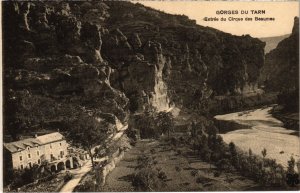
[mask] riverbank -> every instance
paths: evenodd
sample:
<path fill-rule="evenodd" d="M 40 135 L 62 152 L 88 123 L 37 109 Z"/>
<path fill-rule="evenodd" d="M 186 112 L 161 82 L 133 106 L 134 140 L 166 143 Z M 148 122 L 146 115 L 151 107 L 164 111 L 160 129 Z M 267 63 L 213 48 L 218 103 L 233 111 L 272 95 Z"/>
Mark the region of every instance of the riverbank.
<path fill-rule="evenodd" d="M 279 120 L 273 117 L 272 116 L 271 111 L 272 107 L 267 107 L 249 111 L 245 111 L 221 115 L 215 116 L 216 119 L 222 121 L 219 125 L 221 131 L 223 127 L 227 125 L 223 123 L 229 122 L 228 123 L 229 126 L 232 122 L 237 125 L 236 130 L 231 130 L 228 132 L 221 132 L 222 137 L 226 143 L 234 142 L 239 148 L 246 152 L 250 149 L 252 149 L 253 153 L 257 155 L 261 155 L 261 152 L 264 147 L 267 151 L 266 157 L 271 159 L 275 159 L 277 162 L 286 167 L 287 163 L 292 155 L 296 161 L 300 159 L 299 138 L 298 136 L 294 136 L 294 130 L 290 130 L 284 127 L 283 123 Z"/>
<path fill-rule="evenodd" d="M 275 93 L 267 93 L 248 96 L 239 95 L 233 96 L 216 96 L 208 102 L 208 109 L 210 114 L 214 115 L 221 114 L 225 114 L 233 112 L 251 110 L 268 106 L 277 103 L 277 93 L 273 92 Z"/>
<path fill-rule="evenodd" d="M 283 122 L 285 128 L 293 130 L 295 130 L 295 132 L 293 134 L 300 137 L 299 128 L 299 112 L 286 112 L 284 111 L 282 106 L 278 105 L 277 106 L 273 106 L 275 107 L 269 112 L 273 115 L 272 116 Z"/>

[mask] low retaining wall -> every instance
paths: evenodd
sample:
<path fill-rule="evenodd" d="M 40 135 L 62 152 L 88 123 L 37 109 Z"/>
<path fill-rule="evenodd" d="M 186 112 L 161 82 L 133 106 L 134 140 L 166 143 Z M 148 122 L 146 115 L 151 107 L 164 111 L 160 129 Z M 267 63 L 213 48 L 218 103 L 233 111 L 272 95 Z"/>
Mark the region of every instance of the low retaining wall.
<path fill-rule="evenodd" d="M 84 177 L 75 189 L 75 192 L 78 188 L 78 190 L 82 190 L 90 192 L 90 191 L 101 190 L 101 187 L 105 185 L 107 175 L 114 170 L 114 169 L 122 159 L 123 158 L 126 151 L 126 150 L 131 148 L 130 141 L 130 139 L 126 136 L 128 135 L 121 135 L 121 136 L 111 141 L 117 142 L 112 147 L 112 149 L 109 149 L 109 152 L 113 152 L 114 153 L 109 153 L 106 156 L 96 160 L 97 164 L 95 168 L 91 174 Z"/>
<path fill-rule="evenodd" d="M 116 166 L 121 160 L 124 156 L 124 151 L 122 150 L 117 150 L 112 156 L 108 163 L 105 166 L 98 169 L 97 168 L 96 175 L 96 179 L 98 183 L 100 186 L 104 186 L 106 178 L 109 173 L 113 171 Z"/>

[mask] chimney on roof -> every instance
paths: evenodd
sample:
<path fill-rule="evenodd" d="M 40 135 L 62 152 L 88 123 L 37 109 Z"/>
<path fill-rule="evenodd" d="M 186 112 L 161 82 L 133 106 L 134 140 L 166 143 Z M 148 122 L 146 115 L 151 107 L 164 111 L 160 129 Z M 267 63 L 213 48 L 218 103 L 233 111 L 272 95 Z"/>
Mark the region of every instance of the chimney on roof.
<path fill-rule="evenodd" d="M 33 136 L 36 138 L 39 136 L 36 134 Z"/>
<path fill-rule="evenodd" d="M 60 129 L 57 129 L 57 132 L 60 132 Z"/>

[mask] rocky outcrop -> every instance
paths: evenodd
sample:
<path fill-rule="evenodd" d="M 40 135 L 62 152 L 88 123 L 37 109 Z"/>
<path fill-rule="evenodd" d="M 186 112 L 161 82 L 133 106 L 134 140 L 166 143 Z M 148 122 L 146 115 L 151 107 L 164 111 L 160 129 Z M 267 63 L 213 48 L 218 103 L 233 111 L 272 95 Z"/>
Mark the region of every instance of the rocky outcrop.
<path fill-rule="evenodd" d="M 260 69 L 264 62 L 264 43 L 257 39 L 247 36 L 234 36 L 211 28 L 199 26 L 192 20 L 185 16 L 167 14 L 141 5 L 128 2 L 99 2 L 94 4 L 80 1 L 60 2 L 4 2 L 3 24 L 4 50 L 5 94 L 8 106 L 6 114 L 10 114 L 6 121 L 8 125 L 13 122 L 16 127 L 45 126 L 44 122 L 63 121 L 68 122 L 69 117 L 61 116 L 67 112 L 74 114 L 84 110 L 88 113 L 100 112 L 113 115 L 122 123 L 128 122 L 129 110 L 134 113 L 139 113 L 150 107 L 160 111 L 167 110 L 171 106 L 175 105 L 191 108 L 197 107 L 201 108 L 205 101 L 216 95 L 228 95 L 241 94 L 255 90 Z M 54 104 L 49 107 L 40 105 L 41 112 L 37 112 L 26 106 L 31 103 L 35 104 Z M 23 102 L 21 95 L 15 101 L 14 93 L 28 92 L 27 104 Z M 36 113 L 30 116 L 30 120 L 25 120 L 27 112 Z"/>
<path fill-rule="evenodd" d="M 112 87 L 110 83 L 112 68 L 102 57 L 101 53 L 103 28 L 100 23 L 90 22 L 85 12 L 80 13 L 80 6 L 75 3 L 57 2 L 3 2 L 5 19 L 4 26 L 5 81 L 6 115 L 6 128 L 23 128 L 18 130 L 18 134 L 27 129 L 31 131 L 35 128 L 45 129 L 54 122 L 59 123 L 57 126 L 63 131 L 68 128 L 68 123 L 79 113 L 83 111 L 97 118 L 101 117 L 101 121 L 117 128 L 128 121 L 128 99 L 124 93 Z M 106 11 L 108 7 L 103 3 L 99 3 L 93 9 L 100 10 L 104 22 L 108 15 Z M 116 120 L 111 123 L 111 117 L 102 115 L 110 115 Z M 10 19 L 14 21 L 14 25 L 10 24 Z M 28 93 L 23 95 L 18 93 Z M 13 133 L 9 131 L 5 134 Z"/>
<path fill-rule="evenodd" d="M 103 53 L 109 56 L 110 61 L 116 64 L 117 71 L 115 73 L 112 81 L 115 86 L 121 90 L 131 99 L 130 108 L 133 111 L 137 111 L 142 112 L 145 108 L 148 105 L 152 106 L 158 110 L 167 110 L 169 107 L 169 100 L 167 94 L 167 88 L 162 75 L 166 60 L 162 53 L 161 44 L 156 42 L 148 41 L 142 44 L 138 34 L 135 34 L 129 38 L 126 37 L 121 30 L 117 29 L 104 36 L 103 41 Z"/>
<path fill-rule="evenodd" d="M 107 2 L 111 14 L 108 20 L 109 32 L 103 38 L 103 56 L 117 67 L 120 71 L 117 81 L 111 81 L 114 85 L 124 91 L 129 98 L 139 98 L 138 101 L 142 101 L 140 96 L 145 94 L 141 92 L 136 92 L 131 88 L 124 88 L 124 82 L 134 82 L 128 70 L 133 66 L 140 75 L 145 73 L 144 68 L 140 68 L 136 67 L 137 63 L 147 62 L 156 66 L 156 67 L 163 66 L 162 72 L 162 81 L 158 77 L 156 85 L 151 84 L 151 88 L 154 95 L 157 98 L 164 96 L 164 104 L 157 105 L 166 107 L 172 104 L 181 105 L 188 107 L 192 107 L 204 100 L 215 95 L 226 95 L 245 94 L 256 91 L 259 72 L 264 62 L 264 43 L 257 39 L 247 36 L 238 37 L 210 28 L 196 25 L 194 21 L 190 20 L 185 16 L 176 16 L 164 13 L 145 7 L 139 4 L 134 5 L 126 2 L 119 3 Z M 143 90 L 147 96 L 145 102 L 151 95 L 145 91 L 150 90 L 144 85 L 149 85 L 147 76 L 139 76 L 142 87 L 135 90 Z M 156 76 L 159 77 L 160 73 L 159 68 L 158 69 Z M 156 92 L 156 88 L 162 91 Z M 151 48 L 151 44 L 156 47 Z M 167 90 L 163 94 L 162 90 Z"/>
<path fill-rule="evenodd" d="M 262 80 L 262 84 L 265 84 L 266 89 L 275 91 L 294 90 L 299 89 L 299 75 L 298 77 L 299 68 L 299 18 L 295 17 L 294 21 L 294 25 L 292 30 L 292 34 L 287 38 L 281 41 L 276 48 L 266 55 L 265 64 L 262 70 L 260 79 Z"/>

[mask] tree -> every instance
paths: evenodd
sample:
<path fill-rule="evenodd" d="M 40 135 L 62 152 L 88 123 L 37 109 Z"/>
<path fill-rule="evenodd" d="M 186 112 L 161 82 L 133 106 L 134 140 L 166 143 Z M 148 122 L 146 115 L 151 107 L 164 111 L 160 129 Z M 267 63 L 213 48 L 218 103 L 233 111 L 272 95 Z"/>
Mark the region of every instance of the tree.
<path fill-rule="evenodd" d="M 168 139 L 170 136 L 170 131 L 173 131 L 174 127 L 174 119 L 173 115 L 169 112 L 159 112 L 156 118 L 157 126 L 162 133 L 168 133 Z"/>
<path fill-rule="evenodd" d="M 294 174 L 295 172 L 295 168 L 294 170 L 295 166 L 295 162 L 296 163 L 294 158 L 291 156 L 290 160 L 288 162 L 288 169 L 287 170 L 289 174 Z"/>
<path fill-rule="evenodd" d="M 261 153 L 262 153 L 263 157 L 264 158 L 265 158 L 267 154 L 267 150 L 264 148 Z"/>
<path fill-rule="evenodd" d="M 250 157 L 252 157 L 253 153 L 251 148 L 250 147 L 248 152 Z"/>
<path fill-rule="evenodd" d="M 158 138 L 159 136 L 159 132 L 155 122 L 155 112 L 153 108 L 146 106 L 145 113 L 136 115 L 134 119 L 135 119 L 135 124 L 136 128 L 140 131 L 140 137 L 144 139 L 147 138 Z"/>
<path fill-rule="evenodd" d="M 104 143 L 110 134 L 111 135 L 114 131 L 108 126 L 107 122 L 103 121 L 99 122 L 93 117 L 83 113 L 80 113 L 80 114 L 77 119 L 72 125 L 72 126 L 68 132 L 67 136 L 71 142 L 71 143 L 84 149 L 88 152 L 91 158 L 93 168 L 94 166 L 95 168 L 95 164 L 93 160 L 93 154 L 92 149 L 99 145 L 103 145 L 103 141 Z"/>
<path fill-rule="evenodd" d="M 204 159 L 209 162 L 209 165 L 211 169 L 211 153 L 212 155 L 211 151 L 208 151 L 205 155 Z"/>
<path fill-rule="evenodd" d="M 231 167 L 231 165 L 228 159 L 222 159 L 220 160 L 216 163 L 216 166 L 221 170 L 229 170 Z"/>
<path fill-rule="evenodd" d="M 229 149 L 231 156 L 231 162 L 233 166 L 237 167 L 238 163 L 238 156 L 235 144 L 232 142 L 230 142 L 229 145 Z"/>
<path fill-rule="evenodd" d="M 298 159 L 297 163 L 296 163 L 298 171 L 298 174 L 300 174 L 300 159 Z"/>
<path fill-rule="evenodd" d="M 160 168 L 159 167 L 155 167 L 157 162 L 155 159 L 155 157 L 143 154 L 137 157 L 137 165 L 135 168 L 136 172 L 132 175 L 130 179 L 132 184 L 136 191 L 155 191 L 155 190 L 160 188 L 160 187 L 164 186 L 166 179 L 167 181 L 167 176 L 165 172 Z"/>

